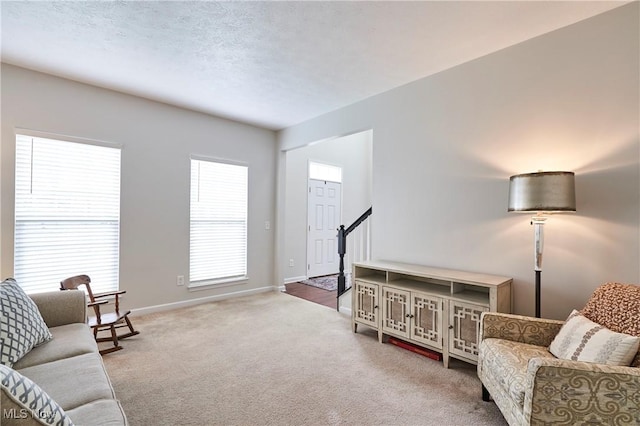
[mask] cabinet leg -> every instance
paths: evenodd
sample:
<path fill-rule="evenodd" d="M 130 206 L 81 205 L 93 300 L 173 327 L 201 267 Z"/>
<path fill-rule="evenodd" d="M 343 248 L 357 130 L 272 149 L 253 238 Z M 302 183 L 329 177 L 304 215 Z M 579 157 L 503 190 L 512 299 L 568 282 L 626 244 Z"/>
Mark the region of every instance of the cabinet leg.
<path fill-rule="evenodd" d="M 484 385 L 483 383 L 482 386 L 482 400 L 486 402 L 489 402 L 490 400 L 490 394 L 489 392 Z"/>
<path fill-rule="evenodd" d="M 383 335 L 382 331 L 378 331 L 378 337 L 379 343 L 383 343 Z"/>
<path fill-rule="evenodd" d="M 353 322 L 352 325 L 352 329 L 354 333 L 357 333 L 357 323 Z"/>
<path fill-rule="evenodd" d="M 445 355 L 443 355 L 443 365 L 445 369 L 448 369 L 449 367 L 449 357 Z"/>

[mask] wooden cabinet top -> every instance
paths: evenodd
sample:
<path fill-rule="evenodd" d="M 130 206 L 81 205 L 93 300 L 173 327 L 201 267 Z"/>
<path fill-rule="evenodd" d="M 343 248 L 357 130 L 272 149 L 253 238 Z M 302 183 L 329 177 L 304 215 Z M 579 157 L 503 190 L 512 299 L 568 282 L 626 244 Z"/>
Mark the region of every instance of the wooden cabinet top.
<path fill-rule="evenodd" d="M 489 274 L 447 269 L 389 261 L 379 260 L 374 261 L 358 262 L 353 264 L 354 266 L 369 269 L 409 275 L 419 277 L 436 279 L 440 280 L 486 287 L 498 287 L 512 283 L 512 278 Z"/>

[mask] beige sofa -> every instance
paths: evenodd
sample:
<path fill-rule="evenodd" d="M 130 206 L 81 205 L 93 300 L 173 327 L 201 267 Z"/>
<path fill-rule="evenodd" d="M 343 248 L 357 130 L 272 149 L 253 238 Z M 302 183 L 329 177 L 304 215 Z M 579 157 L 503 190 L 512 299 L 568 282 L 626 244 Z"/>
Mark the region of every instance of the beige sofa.
<path fill-rule="evenodd" d="M 556 358 L 548 349 L 565 322 L 506 314 L 485 312 L 481 318 L 478 369 L 478 374 L 483 386 L 483 400 L 488 401 L 490 395 L 510 425 L 640 425 L 640 352 L 636 353 L 630 366 L 615 366 L 592 362 L 585 362 Z M 609 283 L 597 289 L 581 313 L 592 321 L 611 330 L 633 336 L 640 336 L 640 286 Z"/>
<path fill-rule="evenodd" d="M 84 293 L 80 291 L 53 292 L 31 295 L 53 336 L 52 340 L 34 348 L 13 365 L 13 369 L 37 384 L 60 406 L 75 425 L 127 425 L 127 420 L 120 404 L 115 395 L 90 328 L 86 324 L 86 302 Z M 13 400 L 3 390 L 1 398 L 1 404 L 3 412 L 2 424 L 23 426 L 42 424 L 31 416 Z"/>

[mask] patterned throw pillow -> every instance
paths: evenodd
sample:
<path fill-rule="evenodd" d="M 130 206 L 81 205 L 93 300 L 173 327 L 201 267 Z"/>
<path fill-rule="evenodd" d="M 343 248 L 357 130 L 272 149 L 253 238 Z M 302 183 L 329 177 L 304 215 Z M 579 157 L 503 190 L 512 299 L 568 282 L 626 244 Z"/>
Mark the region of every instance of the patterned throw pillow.
<path fill-rule="evenodd" d="M 36 305 L 24 292 L 14 279 L 7 279 L 0 284 L 0 364 L 11 367 L 34 347 L 50 340 L 52 336 Z"/>
<path fill-rule="evenodd" d="M 11 414 L 14 419 L 27 418 L 32 418 L 44 425 L 73 426 L 73 423 L 60 406 L 45 392 L 36 384 L 28 378 L 23 376 L 16 371 L 4 365 L 0 365 L 0 389 L 20 408 L 15 408 L 13 412 L 11 408 L 4 407 L 3 411 L 3 415 Z"/>
<path fill-rule="evenodd" d="M 630 335 L 640 337 L 640 322 L 638 318 L 640 314 L 640 286 L 636 285 L 610 282 L 600 286 L 593 293 L 591 297 L 581 312 L 586 317 L 595 322 L 604 326 L 613 331 Z M 636 367 L 640 367 L 640 352 L 636 356 L 632 366 Z"/>
<path fill-rule="evenodd" d="M 592 321 L 580 314 L 577 310 L 573 310 L 549 347 L 550 352 L 558 358 L 577 361 L 591 362 L 609 365 L 629 366 L 638 350 L 640 343 L 640 338 L 621 333 L 614 332 Z"/>

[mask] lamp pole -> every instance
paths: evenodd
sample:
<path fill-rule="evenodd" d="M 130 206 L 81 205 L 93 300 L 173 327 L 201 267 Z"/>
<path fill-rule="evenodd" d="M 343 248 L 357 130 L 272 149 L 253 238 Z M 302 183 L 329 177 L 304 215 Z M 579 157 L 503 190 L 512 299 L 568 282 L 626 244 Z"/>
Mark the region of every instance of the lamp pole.
<path fill-rule="evenodd" d="M 531 219 L 531 223 L 534 227 L 534 260 L 535 282 L 535 317 L 540 319 L 541 315 L 540 309 L 541 303 L 541 277 L 543 253 L 544 233 L 544 223 L 546 219 L 541 213 L 539 213 Z"/>

